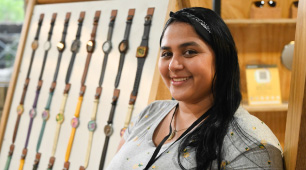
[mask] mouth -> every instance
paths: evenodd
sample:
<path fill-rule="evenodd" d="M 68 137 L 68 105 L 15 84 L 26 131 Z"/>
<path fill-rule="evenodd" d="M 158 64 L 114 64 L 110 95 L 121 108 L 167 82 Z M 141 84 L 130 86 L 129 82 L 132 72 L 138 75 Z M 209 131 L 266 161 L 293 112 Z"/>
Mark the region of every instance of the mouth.
<path fill-rule="evenodd" d="M 185 77 L 183 78 L 171 78 L 172 81 L 177 82 L 183 81 L 187 81 L 190 77 Z"/>
<path fill-rule="evenodd" d="M 174 85 L 182 85 L 183 84 L 191 78 L 191 76 L 189 77 L 171 77 L 171 84 Z"/>

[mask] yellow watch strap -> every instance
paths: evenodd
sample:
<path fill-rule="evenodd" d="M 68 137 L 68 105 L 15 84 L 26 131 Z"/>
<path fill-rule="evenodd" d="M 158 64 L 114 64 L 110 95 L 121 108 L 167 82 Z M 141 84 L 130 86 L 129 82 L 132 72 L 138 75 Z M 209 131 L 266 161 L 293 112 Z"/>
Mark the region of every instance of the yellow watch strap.
<path fill-rule="evenodd" d="M 74 116 L 78 118 L 80 113 L 82 103 L 83 99 L 83 96 L 79 96 L 77 105 L 76 110 Z"/>
<path fill-rule="evenodd" d="M 76 128 L 72 128 L 72 129 L 69 141 L 66 152 L 65 158 L 65 162 L 68 162 L 70 155 L 73 142 L 76 130 Z"/>
<path fill-rule="evenodd" d="M 23 170 L 25 160 L 24 159 L 20 159 L 20 163 L 19 170 Z"/>

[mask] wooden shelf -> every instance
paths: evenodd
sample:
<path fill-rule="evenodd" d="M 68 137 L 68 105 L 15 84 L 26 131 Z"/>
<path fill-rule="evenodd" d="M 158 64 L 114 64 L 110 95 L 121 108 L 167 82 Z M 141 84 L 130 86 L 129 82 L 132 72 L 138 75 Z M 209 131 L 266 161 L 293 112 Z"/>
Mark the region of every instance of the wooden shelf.
<path fill-rule="evenodd" d="M 283 103 L 280 105 L 269 105 L 263 106 L 265 105 L 257 106 L 251 106 L 246 103 L 241 103 L 242 107 L 246 109 L 247 111 L 252 112 L 270 112 L 287 111 L 288 109 L 288 103 Z"/>
<path fill-rule="evenodd" d="M 241 25 L 258 24 L 290 24 L 295 25 L 296 23 L 296 19 L 226 19 L 225 22 L 227 25 Z"/>

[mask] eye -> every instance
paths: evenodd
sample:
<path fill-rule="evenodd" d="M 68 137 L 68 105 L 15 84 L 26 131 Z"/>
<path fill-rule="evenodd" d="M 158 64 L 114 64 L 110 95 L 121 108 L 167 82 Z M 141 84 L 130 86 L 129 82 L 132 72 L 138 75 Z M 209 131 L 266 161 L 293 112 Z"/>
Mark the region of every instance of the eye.
<path fill-rule="evenodd" d="M 165 52 L 162 52 L 161 57 L 165 58 L 169 58 L 172 57 L 172 52 L 167 51 L 163 51 Z"/>
<path fill-rule="evenodd" d="M 197 51 L 193 50 L 186 50 L 183 55 L 185 57 L 192 57 L 198 53 Z"/>

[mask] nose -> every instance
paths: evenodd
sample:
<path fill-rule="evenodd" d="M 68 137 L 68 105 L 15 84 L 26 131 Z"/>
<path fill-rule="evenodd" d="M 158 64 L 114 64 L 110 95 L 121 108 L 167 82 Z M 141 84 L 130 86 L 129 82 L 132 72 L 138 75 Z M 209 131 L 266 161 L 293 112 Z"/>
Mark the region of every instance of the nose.
<path fill-rule="evenodd" d="M 173 72 L 181 70 L 184 68 L 183 63 L 183 62 L 180 57 L 176 56 L 175 57 L 174 55 L 170 61 L 168 68 L 169 68 L 169 71 Z"/>

